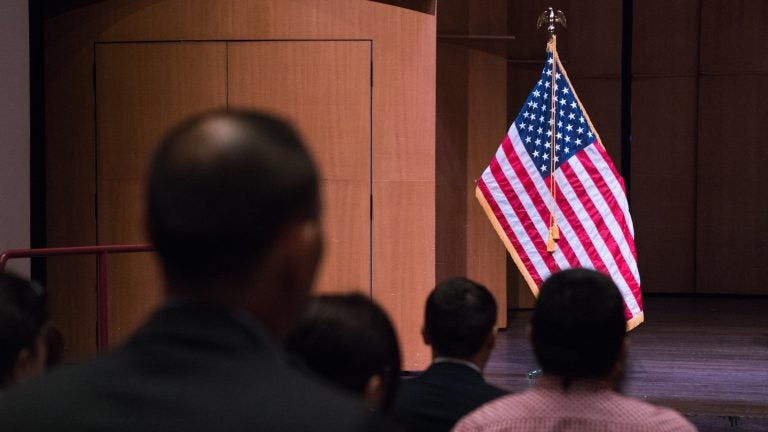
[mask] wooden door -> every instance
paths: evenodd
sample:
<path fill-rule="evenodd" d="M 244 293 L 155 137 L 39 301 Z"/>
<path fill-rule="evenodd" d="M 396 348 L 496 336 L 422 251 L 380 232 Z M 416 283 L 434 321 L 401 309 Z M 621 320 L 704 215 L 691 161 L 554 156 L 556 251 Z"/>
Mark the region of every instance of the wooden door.
<path fill-rule="evenodd" d="M 189 115 L 209 109 L 226 106 L 226 45 L 222 43 L 119 43 L 97 44 L 95 56 L 97 163 L 97 228 L 99 244 L 139 243 L 148 241 L 144 227 L 144 182 L 150 157 L 156 144 L 167 129 Z M 114 344 L 131 333 L 162 298 L 161 276 L 153 254 L 110 255 L 109 276 L 110 300 L 110 343 Z"/>
<path fill-rule="evenodd" d="M 290 119 L 297 127 L 309 146 L 319 167 L 323 200 L 323 215 L 326 249 L 316 286 L 320 292 L 359 291 L 371 293 L 371 219 L 370 215 L 371 173 L 371 45 L 369 41 L 264 41 L 260 42 L 233 42 L 228 44 L 228 101 L 230 108 L 253 108 L 267 110 Z"/>

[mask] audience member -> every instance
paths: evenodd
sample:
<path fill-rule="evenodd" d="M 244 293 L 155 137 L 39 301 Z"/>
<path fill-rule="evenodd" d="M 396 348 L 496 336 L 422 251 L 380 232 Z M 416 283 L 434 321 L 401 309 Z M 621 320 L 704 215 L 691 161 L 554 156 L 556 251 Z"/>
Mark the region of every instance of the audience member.
<path fill-rule="evenodd" d="M 18 276 L 8 273 L 0 273 L 0 389 L 5 389 L 13 385 L 27 380 L 43 373 L 46 368 L 47 348 L 46 339 L 49 322 L 49 314 L 44 292 L 40 287 Z"/>
<path fill-rule="evenodd" d="M 462 419 L 454 430 L 461 432 L 472 431 L 617 431 L 627 432 L 652 431 L 658 432 L 677 431 L 682 432 L 695 431 L 695 427 L 675 411 L 653 405 L 621 395 L 616 390 L 621 380 L 626 353 L 626 327 L 622 297 L 616 285 L 606 276 L 592 270 L 575 269 L 563 271 L 552 276 L 542 285 L 531 323 L 531 337 L 534 353 L 544 372 L 535 387 L 519 394 L 510 395 L 487 404 Z"/>
<path fill-rule="evenodd" d="M 334 384 L 362 398 L 371 409 L 385 410 L 389 408 L 398 385 L 400 368 L 400 352 L 395 331 L 386 313 L 376 304 L 361 294 L 323 295 L 313 299 L 296 329 L 287 338 L 286 348 L 299 356 L 308 368 Z"/>
<path fill-rule="evenodd" d="M 359 401 L 333 390 L 289 366 L 276 345 L 300 315 L 308 297 L 322 249 L 318 179 L 313 162 L 295 131 L 281 120 L 257 113 L 233 111 L 208 113 L 186 121 L 169 132 L 158 147 L 150 167 L 147 198 L 148 228 L 164 272 L 167 301 L 122 347 L 91 362 L 60 369 L 10 392 L 0 400 L 0 416 L 5 431 L 238 431 L 377 430 L 387 427 Z"/>
<path fill-rule="evenodd" d="M 482 373 L 495 343 L 497 305 L 491 294 L 485 287 L 465 278 L 454 278 L 438 284 L 427 299 L 423 335 L 426 344 L 430 345 L 432 352 L 432 363 L 422 375 L 403 382 L 394 406 L 394 413 L 400 424 L 409 431 L 449 431 L 460 418 L 482 404 L 506 394 L 506 392 L 485 382 Z"/>

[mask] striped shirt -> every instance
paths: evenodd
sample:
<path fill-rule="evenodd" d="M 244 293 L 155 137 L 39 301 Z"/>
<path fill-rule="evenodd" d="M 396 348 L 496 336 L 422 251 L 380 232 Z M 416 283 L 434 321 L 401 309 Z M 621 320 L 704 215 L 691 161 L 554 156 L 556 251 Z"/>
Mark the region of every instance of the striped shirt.
<path fill-rule="evenodd" d="M 611 390 L 604 384 L 580 382 L 576 380 L 566 392 L 561 389 L 559 380 L 544 376 L 535 387 L 524 392 L 510 395 L 493 401 L 477 409 L 461 419 L 453 431 L 458 432 L 491 431 L 497 432 L 510 431 L 607 432 L 611 431 L 632 432 L 687 432 L 696 431 L 695 427 L 680 414 L 668 408 L 658 407 L 620 394 Z"/>

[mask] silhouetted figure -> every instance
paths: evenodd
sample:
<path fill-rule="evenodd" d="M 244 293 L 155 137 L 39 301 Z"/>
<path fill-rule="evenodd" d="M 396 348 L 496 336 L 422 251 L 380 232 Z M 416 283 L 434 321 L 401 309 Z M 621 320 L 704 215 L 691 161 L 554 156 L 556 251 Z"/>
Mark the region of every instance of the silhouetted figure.
<path fill-rule="evenodd" d="M 330 382 L 363 399 L 371 409 L 387 410 L 390 406 L 398 385 L 400 368 L 400 352 L 395 331 L 387 315 L 382 308 L 361 294 L 320 295 L 312 300 L 298 326 L 287 338 L 286 349 L 295 353 L 302 359 L 308 368 Z"/>
<path fill-rule="evenodd" d="M 0 273 L 0 389 L 4 389 L 42 374 L 46 370 L 47 348 L 46 338 L 49 325 L 49 313 L 45 294 L 39 286 L 13 274 L 7 273 Z"/>
<path fill-rule="evenodd" d="M 399 423 L 409 431 L 449 431 L 461 417 L 483 404 L 508 393 L 485 382 L 482 373 L 495 343 L 497 306 L 490 292 L 483 286 L 465 278 L 454 278 L 438 284 L 427 299 L 423 332 L 424 341 L 432 348 L 432 363 L 424 373 L 415 378 L 403 380 L 393 411 Z"/>
<path fill-rule="evenodd" d="M 23 431 L 327 431 L 378 430 L 381 422 L 360 403 L 291 368 L 276 345 L 303 311 L 321 254 L 322 240 L 317 172 L 309 154 L 292 128 L 281 120 L 253 112 L 213 112 L 193 118 L 172 129 L 159 145 L 151 164 L 147 191 L 148 229 L 164 271 L 167 301 L 122 347 L 89 363 L 60 369 L 1 398 L 0 413 L 4 430 Z"/>
<path fill-rule="evenodd" d="M 626 355 L 626 325 L 622 295 L 609 277 L 591 270 L 573 269 L 554 274 L 542 286 L 534 310 L 531 323 L 531 339 L 535 355 L 544 372 L 534 388 L 490 402 L 462 419 L 456 426 L 456 431 L 613 431 L 630 432 L 649 431 L 662 432 L 675 431 L 684 432 L 695 431 L 695 427 L 672 409 L 658 407 L 620 394 L 615 390 L 621 381 Z"/>

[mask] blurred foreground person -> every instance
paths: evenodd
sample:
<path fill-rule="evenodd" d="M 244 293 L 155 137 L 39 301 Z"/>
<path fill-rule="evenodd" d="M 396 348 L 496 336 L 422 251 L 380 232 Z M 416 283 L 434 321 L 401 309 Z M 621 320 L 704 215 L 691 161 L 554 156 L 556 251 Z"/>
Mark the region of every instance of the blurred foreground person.
<path fill-rule="evenodd" d="M 0 389 L 4 390 L 12 386 L 42 374 L 46 370 L 47 350 L 47 338 L 49 323 L 49 313 L 44 292 L 40 287 L 18 276 L 8 273 L 0 273 Z"/>
<path fill-rule="evenodd" d="M 624 307 L 621 294 L 611 279 L 601 273 L 584 269 L 573 269 L 554 274 L 542 285 L 534 310 L 531 323 L 531 339 L 535 355 L 543 371 L 543 375 L 532 389 L 488 403 L 462 419 L 454 430 L 459 432 L 476 431 L 546 431 L 686 432 L 695 431 L 695 427 L 679 414 L 671 409 L 659 407 L 619 394 L 615 389 L 620 385 L 627 351 Z"/>
<path fill-rule="evenodd" d="M 148 229 L 163 268 L 167 301 L 122 347 L 91 362 L 59 370 L 0 398 L 0 418 L 5 431 L 337 431 L 380 430 L 379 420 L 358 402 L 289 367 L 277 345 L 304 307 L 322 250 L 318 180 L 313 162 L 295 131 L 282 121 L 258 112 L 212 112 L 191 119 L 171 130 L 161 142 L 151 162 L 146 204 Z"/>
<path fill-rule="evenodd" d="M 495 344 L 497 311 L 497 305 L 490 292 L 483 286 L 465 278 L 453 278 L 437 285 L 427 299 L 423 335 L 425 341 L 432 349 L 432 363 L 424 373 L 415 378 L 404 380 L 395 403 L 394 412 L 399 424 L 408 431 L 449 431 L 460 418 L 486 402 L 507 394 L 507 392 L 485 382 L 482 373 Z"/>
<path fill-rule="evenodd" d="M 321 295 L 312 300 L 298 327 L 287 337 L 286 348 L 299 356 L 308 368 L 330 382 L 363 399 L 371 409 L 387 410 L 390 406 L 398 384 L 400 368 L 400 353 L 395 330 L 383 309 L 361 294 Z"/>

